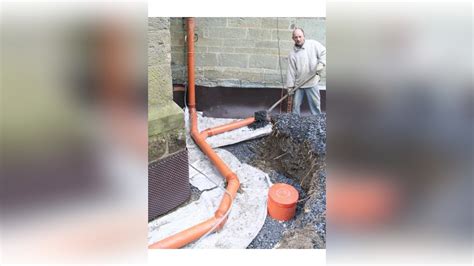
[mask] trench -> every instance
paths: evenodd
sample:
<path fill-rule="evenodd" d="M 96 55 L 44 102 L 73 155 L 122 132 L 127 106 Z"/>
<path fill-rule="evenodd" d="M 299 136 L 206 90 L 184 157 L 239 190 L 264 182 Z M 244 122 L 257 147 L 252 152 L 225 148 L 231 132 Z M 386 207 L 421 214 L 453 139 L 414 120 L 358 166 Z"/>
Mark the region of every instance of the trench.
<path fill-rule="evenodd" d="M 326 115 L 324 114 L 313 116 L 300 116 L 293 114 L 278 114 L 272 116 L 273 129 L 270 135 L 260 139 L 248 141 L 230 146 L 224 148 L 232 153 L 243 162 L 253 165 L 268 173 L 273 183 L 286 183 L 295 187 L 300 194 L 295 217 L 288 222 L 279 222 L 268 216 L 261 231 L 247 248 L 267 249 L 274 248 L 318 249 L 325 248 L 326 238 L 326 193 L 325 189 L 326 179 L 325 161 L 326 155 Z"/>
<path fill-rule="evenodd" d="M 262 228 L 252 242 L 248 245 L 247 249 L 270 249 L 274 248 L 297 249 L 324 249 L 326 245 L 326 174 L 325 170 L 326 146 L 326 117 L 325 113 L 316 116 L 310 115 L 306 97 L 303 102 L 301 116 L 285 112 L 287 101 L 283 102 L 281 108 L 277 107 L 271 114 L 273 129 L 269 136 L 239 143 L 222 148 L 234 154 L 242 163 L 246 163 L 261 169 L 268 174 L 272 183 L 288 183 L 297 189 L 300 197 L 297 206 L 295 217 L 289 221 L 281 222 L 273 219 L 268 215 Z M 239 118 L 253 115 L 255 111 L 264 110 L 279 98 L 282 90 L 276 89 L 266 89 L 264 94 L 261 88 L 223 88 L 197 87 L 196 96 L 200 99 L 197 103 L 197 108 L 206 117 Z M 179 106 L 184 107 L 185 90 L 176 90 L 175 84 L 174 100 Z M 191 199 L 182 205 L 190 203 L 194 199 L 199 198 L 200 192 L 192 187 Z M 325 91 L 321 90 L 321 108 L 325 112 Z"/>

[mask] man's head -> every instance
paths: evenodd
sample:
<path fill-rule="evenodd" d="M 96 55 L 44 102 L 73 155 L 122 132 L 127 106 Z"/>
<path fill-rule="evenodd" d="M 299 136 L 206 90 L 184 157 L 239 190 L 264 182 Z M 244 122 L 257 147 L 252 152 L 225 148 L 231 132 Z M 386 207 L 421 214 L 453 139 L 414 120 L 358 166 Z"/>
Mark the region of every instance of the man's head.
<path fill-rule="evenodd" d="M 293 31 L 292 35 L 292 39 L 294 40 L 296 46 L 300 47 L 304 44 L 305 40 L 304 33 L 303 29 L 299 28 L 295 28 Z"/>

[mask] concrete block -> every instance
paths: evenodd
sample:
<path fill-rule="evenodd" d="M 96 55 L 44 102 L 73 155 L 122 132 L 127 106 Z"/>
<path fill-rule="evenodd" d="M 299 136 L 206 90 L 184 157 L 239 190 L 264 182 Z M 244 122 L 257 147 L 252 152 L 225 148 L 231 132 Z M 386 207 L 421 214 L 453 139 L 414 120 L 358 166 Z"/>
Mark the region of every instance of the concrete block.
<path fill-rule="evenodd" d="M 170 31 L 173 33 L 169 36 L 171 36 L 171 45 L 174 46 L 184 46 L 186 45 L 184 36 L 185 36 L 184 34 L 177 32 Z"/>
<path fill-rule="evenodd" d="M 274 55 L 278 55 L 279 53 L 278 48 L 271 48 L 263 47 L 261 48 L 234 48 L 235 52 L 238 53 L 246 53 L 251 55 L 252 54 L 261 54 Z M 288 53 L 284 53 L 283 49 L 281 49 L 281 54 L 283 55 Z"/>
<path fill-rule="evenodd" d="M 186 53 L 186 51 L 187 47 L 183 45 L 175 45 L 171 47 L 171 52 L 176 53 L 174 52 L 179 53 Z"/>
<path fill-rule="evenodd" d="M 235 52 L 235 48 L 231 47 L 208 47 L 207 50 L 208 53 L 233 53 Z"/>
<path fill-rule="evenodd" d="M 278 40 L 278 36 L 280 39 L 281 40 L 287 40 L 292 41 L 292 30 L 288 29 L 289 30 L 278 30 L 274 29 L 276 30 L 272 30 L 272 40 Z"/>
<path fill-rule="evenodd" d="M 187 72 L 186 68 L 182 67 L 180 68 L 173 68 L 172 73 L 173 73 L 173 77 L 172 82 L 175 84 L 184 84 L 187 80 Z"/>
<path fill-rule="evenodd" d="M 286 72 L 283 72 L 283 75 L 270 73 L 268 75 L 267 73 L 263 74 L 263 80 L 266 84 L 279 85 L 283 87 L 286 81 Z M 282 75 L 283 77 L 283 85 L 282 82 Z"/>
<path fill-rule="evenodd" d="M 223 53 L 218 55 L 218 64 L 219 66 L 232 67 L 236 67 L 247 68 L 248 66 L 249 59 L 249 55 L 245 54 L 237 54 Z"/>
<path fill-rule="evenodd" d="M 277 29 L 277 19 L 275 18 L 262 18 L 262 22 L 261 26 L 262 28 L 273 29 Z M 289 29 L 290 23 L 291 22 L 289 18 L 278 18 L 278 29 Z"/>
<path fill-rule="evenodd" d="M 214 47 L 221 47 L 223 43 L 223 40 L 221 39 L 209 38 L 205 37 L 202 35 L 201 34 L 195 43 L 196 46 L 207 47 L 211 46 Z"/>
<path fill-rule="evenodd" d="M 262 18 L 248 17 L 240 17 L 238 18 L 228 18 L 227 21 L 227 26 L 230 27 L 241 27 L 248 28 L 250 27 L 257 28 L 261 27 L 262 22 Z"/>
<path fill-rule="evenodd" d="M 171 83 L 176 83 L 175 80 L 175 79 L 184 77 L 188 74 L 186 74 L 187 68 L 184 64 L 179 64 L 181 65 L 173 65 L 171 66 L 173 82 Z"/>
<path fill-rule="evenodd" d="M 210 38 L 233 39 L 244 39 L 246 38 L 247 30 L 246 28 L 234 28 L 214 27 L 216 28 L 208 29 L 209 30 L 205 36 L 206 37 Z"/>
<path fill-rule="evenodd" d="M 228 22 L 227 23 L 228 18 L 210 17 L 201 17 L 195 19 L 196 27 L 202 28 L 211 27 L 226 27 Z"/>
<path fill-rule="evenodd" d="M 282 57 L 285 57 L 289 55 L 289 54 L 293 49 L 294 43 L 292 43 L 291 46 L 287 47 L 286 46 L 284 47 L 280 47 L 280 53 Z"/>
<path fill-rule="evenodd" d="M 217 58 L 217 54 L 215 53 L 196 53 L 195 56 L 195 60 L 196 66 L 216 66 L 218 63 Z"/>
<path fill-rule="evenodd" d="M 264 80 L 264 75 L 263 71 L 259 73 L 249 72 L 244 70 L 240 72 L 239 73 L 237 77 L 237 78 L 243 81 L 258 82 L 263 82 Z"/>
<path fill-rule="evenodd" d="M 278 49 L 278 47 L 279 43 L 276 41 L 257 41 L 256 43 L 256 47 L 262 49 L 266 49 L 271 48 Z M 280 41 L 280 48 L 284 47 L 287 43 L 282 41 Z"/>
<path fill-rule="evenodd" d="M 180 66 L 185 65 L 187 61 L 186 56 L 184 52 L 172 52 L 171 55 L 171 66 L 176 65 Z"/>
<path fill-rule="evenodd" d="M 194 50 L 196 54 L 197 53 L 206 53 L 208 51 L 208 47 L 206 46 L 195 46 Z"/>
<path fill-rule="evenodd" d="M 168 20 L 170 20 L 170 27 L 173 29 L 178 29 L 185 30 L 185 20 L 183 18 L 179 17 L 172 17 Z"/>
<path fill-rule="evenodd" d="M 210 80 L 217 80 L 222 79 L 224 71 L 224 69 L 222 68 L 214 67 L 216 68 L 212 68 L 204 70 L 204 75 L 205 79 Z"/>
<path fill-rule="evenodd" d="M 235 47 L 237 48 L 233 48 L 235 53 L 248 54 L 258 54 L 258 49 L 256 48 L 245 48 Z"/>
<path fill-rule="evenodd" d="M 227 47 L 236 47 L 247 48 L 251 48 L 255 47 L 255 40 L 248 40 L 241 38 L 243 39 L 224 39 L 223 42 L 222 46 Z"/>
<path fill-rule="evenodd" d="M 219 67 L 216 67 L 212 68 L 208 68 L 204 71 L 204 75 L 203 76 L 206 82 L 218 81 L 229 80 L 235 80 L 239 78 L 240 72 L 240 68 L 231 68 Z"/>
<path fill-rule="evenodd" d="M 248 29 L 248 32 L 247 39 L 253 39 L 257 41 L 267 40 L 271 40 L 272 38 L 272 31 L 268 29 Z"/>
<path fill-rule="evenodd" d="M 277 56 L 269 55 L 251 55 L 249 59 L 249 67 L 252 68 L 259 68 L 276 69 L 278 66 L 278 58 Z"/>

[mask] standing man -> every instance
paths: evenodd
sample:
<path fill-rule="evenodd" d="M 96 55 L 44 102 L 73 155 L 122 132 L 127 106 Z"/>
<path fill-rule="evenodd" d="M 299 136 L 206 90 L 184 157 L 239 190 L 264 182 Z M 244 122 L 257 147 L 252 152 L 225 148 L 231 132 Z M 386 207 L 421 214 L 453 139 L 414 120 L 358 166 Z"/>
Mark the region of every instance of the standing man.
<path fill-rule="evenodd" d="M 304 31 L 300 28 L 295 28 L 292 34 L 292 38 L 295 44 L 288 57 L 289 65 L 287 75 L 287 86 L 288 90 L 299 85 L 314 75 L 317 74 L 317 75 L 295 92 L 293 107 L 292 112 L 299 115 L 304 94 L 306 94 L 311 112 L 313 115 L 321 113 L 320 102 L 320 94 L 318 86 L 317 86 L 320 79 L 320 74 L 326 65 L 326 48 L 320 43 L 314 40 L 305 40 Z"/>

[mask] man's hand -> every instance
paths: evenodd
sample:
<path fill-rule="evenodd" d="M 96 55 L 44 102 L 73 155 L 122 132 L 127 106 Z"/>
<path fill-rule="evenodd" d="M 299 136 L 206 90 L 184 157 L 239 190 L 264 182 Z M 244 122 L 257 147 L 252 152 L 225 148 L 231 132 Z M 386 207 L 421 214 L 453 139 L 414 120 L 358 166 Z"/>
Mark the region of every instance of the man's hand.
<path fill-rule="evenodd" d="M 316 67 L 316 74 L 317 74 L 315 78 L 317 79 L 317 81 L 318 83 L 321 79 L 321 74 L 323 71 L 325 67 L 325 65 L 321 63 L 318 63 Z"/>
<path fill-rule="evenodd" d="M 294 95 L 295 91 L 295 90 L 292 89 L 295 87 L 288 87 L 287 90 L 287 94 L 290 96 Z"/>
<path fill-rule="evenodd" d="M 320 63 L 318 63 L 316 67 L 316 71 L 319 75 L 321 73 L 325 66 L 324 64 Z"/>
<path fill-rule="evenodd" d="M 321 79 L 321 77 L 319 73 L 317 73 L 315 77 L 315 78 L 317 81 L 315 82 L 318 82 L 318 84 Z"/>

